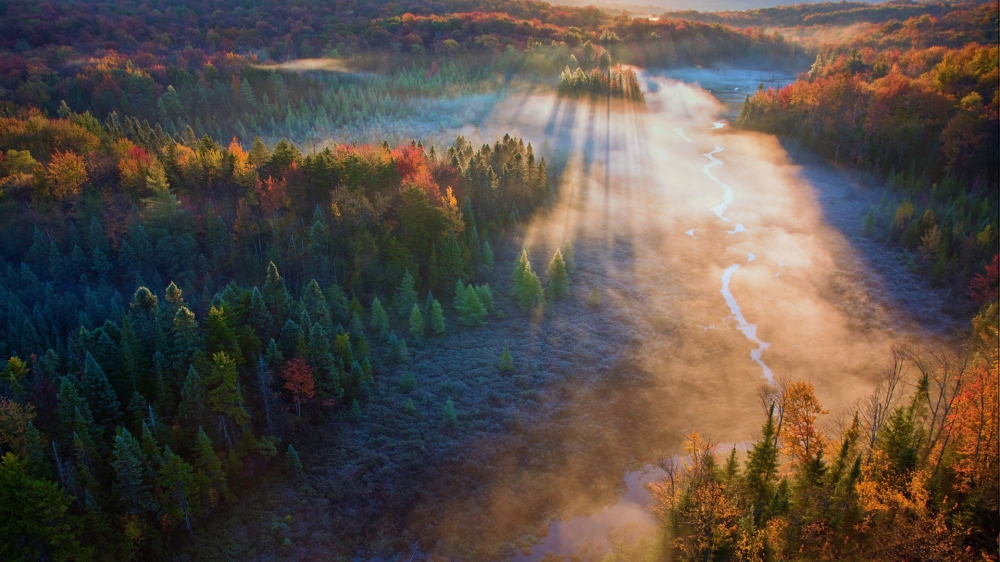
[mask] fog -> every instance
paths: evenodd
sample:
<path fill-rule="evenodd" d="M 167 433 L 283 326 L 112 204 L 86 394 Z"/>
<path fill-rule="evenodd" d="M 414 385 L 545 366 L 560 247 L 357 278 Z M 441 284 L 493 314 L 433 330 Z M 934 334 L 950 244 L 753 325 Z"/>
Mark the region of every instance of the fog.
<path fill-rule="evenodd" d="M 617 521 L 616 510 L 635 511 L 617 501 L 625 492 L 634 493 L 634 469 L 681 452 L 684 434 L 696 429 L 716 443 L 742 443 L 753 438 L 765 417 L 755 391 L 776 379 L 809 380 L 831 415 L 824 422 L 835 435 L 834 419 L 870 390 L 892 343 L 933 337 L 907 307 L 899 306 L 888 276 L 828 218 L 838 213 L 828 205 L 849 205 L 856 187 L 820 162 L 804 170 L 774 137 L 733 130 L 720 118 L 728 109 L 698 86 L 644 73 L 648 107 L 605 101 L 571 101 L 551 95 L 522 94 L 500 103 L 471 136 L 486 142 L 505 132 L 530 140 L 538 154 L 550 157 L 559 179 L 557 204 L 533 217 L 522 239 L 540 273 L 555 249 L 568 240 L 574 243 L 577 265 L 570 302 L 559 304 L 522 336 L 534 368 L 545 371 L 549 353 L 562 352 L 573 372 L 544 389 L 544 408 L 528 415 L 532 423 L 505 436 L 471 444 L 455 470 L 475 471 L 475 489 L 451 490 L 455 497 L 417 517 L 421 540 L 437 545 L 432 551 L 464 559 L 529 554 L 518 560 L 537 560 L 545 550 L 530 545 L 551 530 L 555 538 L 544 544 L 563 555 L 595 540 Z M 585 300 L 595 285 L 602 295 L 601 309 L 588 309 Z M 844 222 L 860 224 L 862 213 Z"/>

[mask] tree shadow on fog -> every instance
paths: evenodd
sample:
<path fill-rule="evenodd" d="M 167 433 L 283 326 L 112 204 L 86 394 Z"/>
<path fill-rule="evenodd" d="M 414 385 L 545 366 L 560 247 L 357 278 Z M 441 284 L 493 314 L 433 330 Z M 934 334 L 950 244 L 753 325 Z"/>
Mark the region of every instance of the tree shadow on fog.
<path fill-rule="evenodd" d="M 967 331 L 967 321 L 975 312 L 975 306 L 966 295 L 956 295 L 946 287 L 935 287 L 925 274 L 909 270 L 906 266 L 906 256 L 901 248 L 882 238 L 865 234 L 862 228 L 864 218 L 873 204 L 877 206 L 883 197 L 896 198 L 895 194 L 870 178 L 833 167 L 816 154 L 803 148 L 793 141 L 782 141 L 782 145 L 794 165 L 799 166 L 799 175 L 813 188 L 823 217 L 828 225 L 842 234 L 861 261 L 854 266 L 843 268 L 852 273 L 852 281 L 865 288 L 867 293 L 875 298 L 900 327 L 919 327 L 943 336 L 952 336 Z"/>

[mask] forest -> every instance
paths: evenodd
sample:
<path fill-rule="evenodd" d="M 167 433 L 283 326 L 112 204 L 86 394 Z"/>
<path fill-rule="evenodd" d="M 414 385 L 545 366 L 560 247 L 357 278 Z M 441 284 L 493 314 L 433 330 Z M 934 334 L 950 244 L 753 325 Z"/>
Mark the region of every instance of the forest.
<path fill-rule="evenodd" d="M 561 99 L 620 100 L 643 110 L 646 98 L 636 69 L 742 63 L 782 66 L 816 62 L 789 87 L 750 94 L 735 126 L 796 139 L 839 165 L 882 179 L 890 188 L 864 219 L 865 234 L 901 247 L 909 270 L 927 275 L 977 314 L 961 351 L 898 348 L 875 393 L 833 431 L 816 423 L 826 413 L 808 382 L 785 380 L 760 392 L 766 423 L 742 462 L 735 449 L 721 463 L 709 438 L 690 433 L 686 460 L 663 462 L 666 479 L 652 486 L 661 539 L 609 554 L 610 559 L 992 559 L 997 533 L 997 455 L 998 129 L 997 18 L 984 1 L 806 5 L 738 13 L 676 13 L 648 19 L 526 0 L 405 0 L 401 2 L 234 0 L 46 3 L 0 0 L 0 389 L 0 560 L 231 559 L 238 525 L 261 514 L 269 489 L 293 485 L 304 501 L 313 501 L 305 472 L 335 469 L 305 462 L 311 446 L 329 436 L 340 448 L 328 464 L 339 471 L 343 510 L 327 546 L 338 556 L 352 556 L 366 537 L 392 532 L 368 524 L 398 515 L 425 494 L 418 479 L 461 454 L 462 435 L 516 426 L 521 418 L 498 418 L 538 397 L 536 367 L 503 344 L 475 387 L 445 377 L 424 393 L 409 368 L 414 355 L 459 353 L 489 325 L 533 326 L 558 315 L 576 269 L 573 242 L 564 239 L 540 262 L 518 244 L 525 225 L 559 201 L 560 170 L 545 149 L 508 133 L 484 142 L 460 134 L 445 146 L 429 138 L 361 140 L 415 116 L 441 123 L 440 133 L 478 122 L 474 112 L 429 109 L 428 100 L 455 101 L 540 85 Z M 773 28 L 850 25 L 870 24 L 847 42 L 807 48 Z M 265 521 L 264 546 L 291 558 L 290 516 Z M 586 289 L 588 310 L 602 312 L 601 290 Z M 390 490 L 359 509 L 358 498 L 370 489 Z"/>
<path fill-rule="evenodd" d="M 832 44 L 820 51 L 806 76 L 781 90 L 760 90 L 749 97 L 737 121 L 740 126 L 795 138 L 838 163 L 868 173 L 889 185 L 892 191 L 865 216 L 864 228 L 871 236 L 900 244 L 909 254 L 908 268 L 927 272 L 935 283 L 949 285 L 958 298 L 966 298 L 972 280 L 996 255 L 997 240 L 1000 133 L 997 28 L 997 13 L 987 4 L 958 4 L 934 21 L 927 14 L 889 22 L 844 44 Z M 985 302 L 985 297 L 974 291 L 977 302 Z"/>

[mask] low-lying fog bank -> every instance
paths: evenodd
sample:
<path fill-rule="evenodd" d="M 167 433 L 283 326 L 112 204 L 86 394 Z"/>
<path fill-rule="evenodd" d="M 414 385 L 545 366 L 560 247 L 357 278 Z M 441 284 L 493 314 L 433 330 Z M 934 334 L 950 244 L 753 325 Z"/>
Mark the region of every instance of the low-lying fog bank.
<path fill-rule="evenodd" d="M 602 292 L 604 310 L 615 313 L 599 328 L 610 337 L 626 332 L 615 370 L 587 366 L 592 353 L 585 341 L 563 341 L 578 359 L 579 385 L 570 381 L 551 396 L 557 415 L 513 439 L 490 441 L 487 461 L 479 458 L 482 487 L 457 495 L 429 536 L 443 554 L 483 555 L 485 539 L 523 523 L 587 512 L 608 505 L 606 489 L 624 490 L 620 471 L 612 482 L 598 481 L 593 463 L 614 466 L 654 461 L 676 453 L 684 434 L 696 428 L 716 442 L 742 442 L 754 436 L 764 416 L 755 394 L 759 385 L 774 377 L 812 381 L 822 402 L 836 415 L 868 392 L 893 343 L 936 337 L 921 325 L 932 318 L 898 302 L 922 294 L 927 285 L 887 263 L 872 263 L 839 228 L 851 222 L 843 213 L 860 206 L 848 178 L 820 162 L 800 168 L 774 137 L 731 130 L 718 117 L 725 109 L 703 89 L 647 73 L 647 108 L 603 102 L 572 102 L 552 96 L 524 96 L 500 105 L 480 131 L 508 131 L 552 152 L 563 151 L 559 204 L 549 213 L 536 216 L 523 240 L 538 265 L 566 240 L 573 240 L 579 259 L 574 302 L 558 305 L 548 324 L 578 320 L 592 285 Z M 839 214 L 837 226 L 826 221 L 830 213 Z M 895 293 L 901 282 L 907 287 L 905 295 Z M 948 316 L 938 305 L 932 315 Z M 935 320 L 936 329 L 952 324 Z"/>

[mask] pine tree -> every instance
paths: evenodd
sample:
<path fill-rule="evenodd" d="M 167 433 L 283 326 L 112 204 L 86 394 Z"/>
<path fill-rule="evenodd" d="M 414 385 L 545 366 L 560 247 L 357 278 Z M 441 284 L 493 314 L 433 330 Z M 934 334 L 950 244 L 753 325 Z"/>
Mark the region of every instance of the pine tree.
<path fill-rule="evenodd" d="M 548 285 L 546 289 L 547 297 L 552 301 L 565 297 L 568 293 L 568 282 L 567 267 L 560 250 L 556 250 L 554 255 L 548 266 Z"/>
<path fill-rule="evenodd" d="M 384 339 L 388 336 L 390 330 L 389 319 L 378 297 L 373 300 L 371 307 L 371 320 L 370 325 L 375 334 Z"/>
<path fill-rule="evenodd" d="M 219 307 L 211 306 L 206 323 L 205 347 L 207 352 L 211 357 L 222 351 L 238 362 L 242 361 L 238 340 L 229 315 L 224 305 Z"/>
<path fill-rule="evenodd" d="M 421 312 L 417 304 L 413 304 L 409 319 L 409 333 L 414 340 L 418 341 L 422 340 L 425 334 L 425 323 Z"/>
<path fill-rule="evenodd" d="M 230 494 L 227 483 L 227 477 L 210 439 L 203 428 L 199 427 L 196 438 L 194 456 L 195 454 L 194 466 L 199 485 L 205 496 L 205 504 L 210 507 L 215 503 L 215 494 L 220 495 L 224 498 L 229 498 Z"/>
<path fill-rule="evenodd" d="M 293 446 L 289 443 L 286 453 L 286 468 L 290 475 L 297 475 L 303 473 L 303 466 L 297 452 Z"/>
<path fill-rule="evenodd" d="M 494 309 L 494 303 L 493 294 L 488 284 L 484 284 L 476 287 L 475 290 L 487 314 L 493 313 Z"/>
<path fill-rule="evenodd" d="M 192 364 L 188 370 L 187 376 L 181 389 L 181 395 L 182 399 L 178 407 L 178 417 L 186 424 L 190 426 L 200 425 L 205 418 L 206 406 L 205 386 L 202 378 Z"/>
<path fill-rule="evenodd" d="M 442 308 L 439 302 L 435 298 L 430 305 L 430 325 L 432 332 L 436 335 L 441 335 L 445 333 L 446 329 L 445 321 Z"/>
<path fill-rule="evenodd" d="M 411 309 L 417 304 L 418 296 L 414 286 L 414 279 L 408 270 L 406 270 L 399 285 L 394 296 L 393 307 L 399 317 L 404 318 L 411 316 Z"/>
<path fill-rule="evenodd" d="M 513 271 L 515 293 L 520 307 L 525 310 L 532 308 L 538 302 L 542 295 L 542 290 L 541 283 L 537 276 L 532 269 L 525 249 L 515 264 L 514 273 Z"/>
<path fill-rule="evenodd" d="M 451 399 L 448 399 L 445 404 L 443 410 L 443 416 L 445 423 L 452 426 L 457 424 L 457 415 L 454 403 Z"/>
<path fill-rule="evenodd" d="M 754 444 L 747 457 L 744 480 L 748 495 L 753 503 L 755 522 L 759 523 L 764 507 L 769 503 L 774 492 L 773 480 L 777 469 L 778 451 L 775 438 L 776 430 L 774 419 L 774 407 L 772 406 L 768 414 L 768 418 L 763 427 L 761 438 Z"/>
<path fill-rule="evenodd" d="M 151 511 L 156 508 L 150 491 L 150 485 L 145 478 L 147 459 L 141 450 L 140 443 L 123 427 L 116 436 L 111 464 L 115 472 L 115 481 L 121 503 L 129 513 L 137 514 Z"/>
<path fill-rule="evenodd" d="M 515 369 L 512 355 L 509 350 L 509 348 L 505 347 L 498 364 L 499 370 L 503 373 L 507 372 L 511 372 Z"/>
<path fill-rule="evenodd" d="M 280 275 L 273 261 L 267 267 L 266 279 L 262 291 L 265 302 L 272 317 L 277 319 L 284 318 L 288 318 L 291 312 L 291 298 L 286 288 L 284 281 Z"/>
<path fill-rule="evenodd" d="M 217 386 L 208 393 L 208 402 L 212 411 L 219 414 L 229 421 L 241 427 L 245 426 L 249 419 L 249 415 L 243 406 L 243 397 L 238 385 L 237 378 L 236 363 L 223 352 L 214 354 L 211 381 Z"/>
<path fill-rule="evenodd" d="M 170 520 L 183 521 L 189 533 L 193 535 L 193 514 L 199 512 L 198 498 L 200 494 L 195 477 L 193 468 L 179 456 L 173 453 L 168 446 L 164 451 L 163 462 L 159 472 L 158 484 L 165 491 L 167 502 L 163 505 Z"/>
<path fill-rule="evenodd" d="M 27 469 L 27 462 L 8 452 L 0 460 L 0 557 L 11 560 L 31 560 L 45 558 L 55 560 L 92 560 L 93 550 L 82 546 L 80 540 L 83 535 L 81 520 L 70 511 L 72 499 L 56 483 L 32 477 Z"/>
<path fill-rule="evenodd" d="M 562 256 L 565 262 L 566 269 L 568 273 L 572 274 L 575 269 L 574 248 L 571 241 L 566 241 L 563 245 L 561 249 Z"/>
<path fill-rule="evenodd" d="M 478 293 L 474 288 L 471 287 L 463 292 L 462 301 L 460 311 L 460 323 L 467 326 L 476 327 L 484 325 L 484 321 L 487 313 Z"/>
<path fill-rule="evenodd" d="M 173 342 L 171 346 L 171 361 L 174 372 L 179 375 L 185 373 L 196 352 L 200 347 L 200 340 L 197 322 L 194 314 L 185 306 L 180 306 L 173 317 Z"/>
<path fill-rule="evenodd" d="M 494 266 L 494 254 L 491 246 L 487 240 L 483 240 L 482 248 L 480 258 L 481 266 L 485 273 L 492 273 Z"/>
<path fill-rule="evenodd" d="M 87 352 L 85 359 L 85 364 L 83 382 L 83 389 L 84 395 L 97 422 L 108 427 L 112 427 L 120 421 L 122 415 L 119 400 L 108 380 L 103 370 L 91 354 Z"/>

